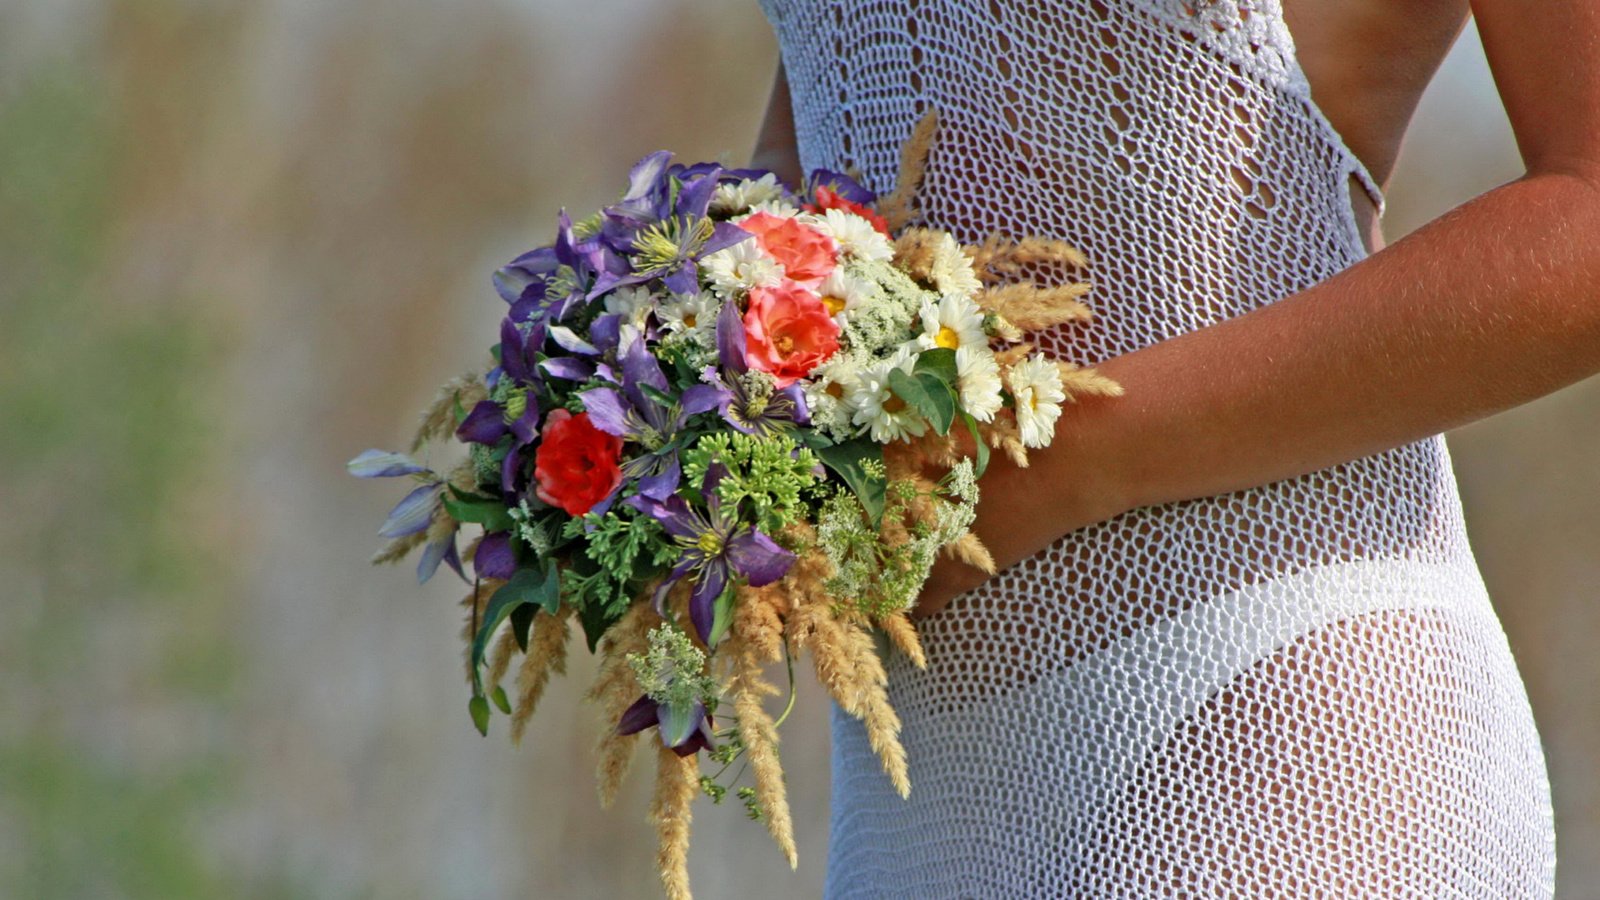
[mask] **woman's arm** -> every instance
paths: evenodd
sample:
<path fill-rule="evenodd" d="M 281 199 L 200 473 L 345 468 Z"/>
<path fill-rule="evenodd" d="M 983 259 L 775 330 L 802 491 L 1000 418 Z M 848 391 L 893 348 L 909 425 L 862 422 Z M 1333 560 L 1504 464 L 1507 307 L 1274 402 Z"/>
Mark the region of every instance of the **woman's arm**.
<path fill-rule="evenodd" d="M 776 73 L 767 108 L 752 157 L 752 166 L 771 170 L 791 186 L 796 187 L 800 185 L 802 175 L 796 142 L 791 102 L 784 68 L 780 60 Z"/>
<path fill-rule="evenodd" d="M 1033 467 L 1020 472 L 997 460 L 986 480 L 975 530 L 1003 569 L 1045 547 L 1061 535 L 1131 508 L 1233 491 L 1303 474 L 1430 436 L 1520 404 L 1600 372 L 1600 5 L 1588 0 L 1474 0 L 1479 30 L 1527 167 L 1526 176 L 1482 195 L 1319 285 L 1247 314 L 1105 362 L 1097 367 L 1127 389 L 1118 400 L 1085 402 L 1064 412 L 1054 445 L 1032 455 Z M 927 615 L 984 579 L 972 568 L 941 560 L 917 609 Z"/>

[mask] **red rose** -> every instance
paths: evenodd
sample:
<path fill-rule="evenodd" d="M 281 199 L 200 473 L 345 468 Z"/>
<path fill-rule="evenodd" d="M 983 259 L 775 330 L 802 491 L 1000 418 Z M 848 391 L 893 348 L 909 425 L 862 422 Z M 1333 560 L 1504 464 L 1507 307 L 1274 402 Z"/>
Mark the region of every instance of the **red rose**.
<path fill-rule="evenodd" d="M 587 413 L 575 415 L 565 409 L 556 409 L 546 418 L 542 431 L 542 440 L 537 450 L 535 461 L 536 494 L 540 500 L 559 507 L 572 516 L 581 516 L 610 494 L 621 481 L 622 475 L 618 462 L 623 442 L 621 438 L 601 431 L 592 424 Z"/>
<path fill-rule="evenodd" d="M 891 234 L 885 218 L 873 210 L 861 204 L 848 200 L 826 185 L 819 185 L 816 190 L 816 203 L 804 206 L 808 212 L 818 213 L 830 209 L 839 209 L 859 216 L 871 223 L 876 230 L 886 236 Z"/>
<path fill-rule="evenodd" d="M 774 287 L 757 287 L 750 290 L 748 308 L 743 318 L 747 338 L 746 363 L 751 368 L 770 373 L 780 389 L 811 373 L 838 350 L 840 329 L 821 299 L 804 287 L 791 281 L 785 281 Z"/>

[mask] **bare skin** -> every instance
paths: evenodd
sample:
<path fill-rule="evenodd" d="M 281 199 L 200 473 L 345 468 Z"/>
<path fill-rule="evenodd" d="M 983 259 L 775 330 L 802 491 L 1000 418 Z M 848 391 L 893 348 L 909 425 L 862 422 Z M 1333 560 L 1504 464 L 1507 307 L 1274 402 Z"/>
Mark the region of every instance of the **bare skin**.
<path fill-rule="evenodd" d="M 1003 569 L 1043 549 L 1064 534 L 1140 506 L 1214 495 L 1293 477 L 1435 435 L 1537 398 L 1600 372 L 1600 5 L 1588 0 L 1472 0 L 1470 7 L 1526 166 L 1526 174 L 1465 204 L 1385 248 L 1371 203 L 1356 191 L 1355 209 L 1375 253 L 1319 285 L 1244 315 L 1104 362 L 1097 367 L 1127 388 L 1122 399 L 1076 405 L 1062 420 L 1056 439 L 1024 472 L 997 461 L 986 478 L 975 530 Z M 1467 19 L 1466 0 L 1286 0 L 1285 16 L 1317 104 L 1380 183 L 1386 184 L 1417 101 Z M 790 177 L 799 174 L 786 86 L 781 68 L 754 161 Z M 918 602 L 918 614 L 931 615 L 986 577 L 967 566 L 941 560 Z"/>

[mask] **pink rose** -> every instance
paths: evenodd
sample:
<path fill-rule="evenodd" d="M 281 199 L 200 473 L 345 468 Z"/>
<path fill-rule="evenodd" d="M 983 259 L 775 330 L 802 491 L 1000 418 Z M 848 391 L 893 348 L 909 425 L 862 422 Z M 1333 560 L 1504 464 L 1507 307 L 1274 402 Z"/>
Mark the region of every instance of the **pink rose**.
<path fill-rule="evenodd" d="M 789 280 L 772 287 L 751 288 L 748 308 L 742 319 L 747 333 L 745 361 L 750 368 L 770 373 L 780 389 L 811 373 L 838 350 L 840 328 L 820 298 L 805 287 Z"/>
<path fill-rule="evenodd" d="M 788 278 L 807 287 L 815 287 L 831 274 L 837 263 L 837 248 L 832 238 L 794 218 L 774 215 L 764 212 L 758 212 L 737 223 L 740 228 L 753 234 L 762 250 L 782 265 Z"/>

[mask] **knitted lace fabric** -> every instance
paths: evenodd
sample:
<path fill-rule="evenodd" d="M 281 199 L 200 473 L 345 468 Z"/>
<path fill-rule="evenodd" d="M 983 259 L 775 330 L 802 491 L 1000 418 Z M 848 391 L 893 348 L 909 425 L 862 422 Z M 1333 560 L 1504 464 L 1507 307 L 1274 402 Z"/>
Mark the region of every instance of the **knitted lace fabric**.
<path fill-rule="evenodd" d="M 1445 442 L 1437 437 L 1327 470 L 1233 494 L 1136 510 L 1067 536 L 955 601 L 921 628 L 930 663 L 924 672 L 891 657 L 891 697 L 903 720 L 913 793 L 907 802 L 894 794 L 856 721 L 836 712 L 828 896 L 943 898 L 1106 897 L 1542 897 L 1553 893 L 1554 845 L 1547 775 L 1526 696 L 1468 545 Z M 1096 321 L 1046 336 L 1044 351 L 1090 364 L 1266 305 L 1331 276 L 1363 256 L 1349 189 L 1378 190 L 1312 101 L 1276 0 L 1055 0 L 763 0 L 787 65 L 803 166 L 858 171 L 869 188 L 891 189 L 901 143 L 930 104 L 942 117 L 921 195 L 921 221 L 973 242 L 990 232 L 1061 237 L 1088 253 Z"/>

